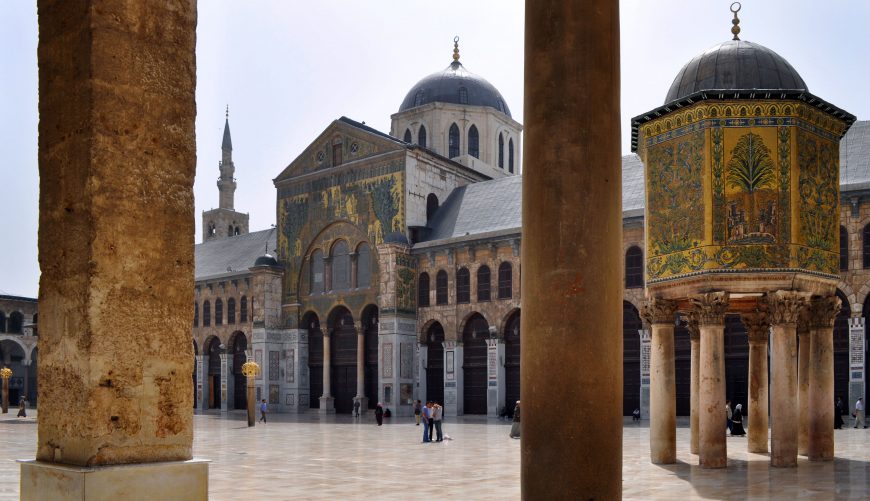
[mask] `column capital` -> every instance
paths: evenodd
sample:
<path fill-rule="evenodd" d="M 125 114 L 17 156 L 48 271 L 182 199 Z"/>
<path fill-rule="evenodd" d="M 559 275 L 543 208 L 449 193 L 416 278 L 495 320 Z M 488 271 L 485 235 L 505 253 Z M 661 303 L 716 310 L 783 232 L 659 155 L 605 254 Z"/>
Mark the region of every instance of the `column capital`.
<path fill-rule="evenodd" d="M 700 341 L 700 332 L 699 319 L 697 314 L 694 310 L 687 312 L 684 316 L 687 323 L 686 327 L 689 333 L 690 337 L 690 341 Z"/>
<path fill-rule="evenodd" d="M 767 302 L 770 314 L 770 325 L 791 324 L 796 324 L 802 309 L 804 309 L 811 294 L 802 292 L 782 290 L 778 290 L 767 294 Z"/>
<path fill-rule="evenodd" d="M 814 328 L 828 328 L 833 327 L 837 316 L 841 312 L 842 302 L 837 296 L 828 296 L 826 297 L 813 298 L 809 303 L 808 312 L 809 327 Z"/>
<path fill-rule="evenodd" d="M 747 330 L 748 338 L 750 344 L 767 344 L 769 337 L 770 320 L 766 305 L 760 305 L 755 311 L 748 313 L 742 315 L 742 321 Z"/>
<path fill-rule="evenodd" d="M 719 291 L 691 296 L 689 299 L 697 316 L 699 326 L 710 325 L 724 325 L 724 317 L 729 304 L 729 296 L 727 292 Z"/>
<path fill-rule="evenodd" d="M 650 324 L 661 324 L 674 323 L 677 305 L 676 301 L 659 298 L 650 298 L 642 304 L 641 315 L 646 322 Z"/>

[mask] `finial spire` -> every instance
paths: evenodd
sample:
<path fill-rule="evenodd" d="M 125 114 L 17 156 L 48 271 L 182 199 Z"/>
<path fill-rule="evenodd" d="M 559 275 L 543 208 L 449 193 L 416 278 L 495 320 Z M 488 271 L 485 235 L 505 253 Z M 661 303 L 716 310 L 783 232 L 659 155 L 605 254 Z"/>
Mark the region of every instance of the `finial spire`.
<path fill-rule="evenodd" d="M 228 103 L 226 106 L 225 116 L 228 121 Z"/>
<path fill-rule="evenodd" d="M 740 2 L 735 2 L 730 5 L 730 10 L 734 15 L 732 22 L 732 26 L 731 31 L 733 35 L 733 40 L 740 40 L 739 36 L 738 36 L 741 30 L 739 26 L 740 21 L 737 15 L 741 8 Z"/>
<path fill-rule="evenodd" d="M 460 57 L 458 44 L 459 40 L 459 36 L 455 36 L 454 39 L 453 59 L 455 62 L 459 62 Z"/>

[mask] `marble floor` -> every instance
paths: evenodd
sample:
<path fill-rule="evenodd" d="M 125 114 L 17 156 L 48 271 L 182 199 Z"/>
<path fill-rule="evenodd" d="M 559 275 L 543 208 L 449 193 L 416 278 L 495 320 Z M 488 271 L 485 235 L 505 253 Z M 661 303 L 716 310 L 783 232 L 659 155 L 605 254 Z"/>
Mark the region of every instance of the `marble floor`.
<path fill-rule="evenodd" d="M 249 499 L 272 500 L 299 499 L 428 499 L 432 496 L 474 500 L 519 499 L 519 441 L 508 438 L 509 423 L 477 417 L 450 419 L 443 427 L 452 440 L 422 445 L 420 430 L 410 418 L 390 418 L 383 427 L 377 427 L 370 416 L 359 422 L 345 416 L 271 415 L 269 424 L 248 428 L 241 413 L 231 413 L 227 416 L 196 415 L 194 455 L 210 460 L 210 495 L 212 500 Z M 745 453 L 746 438 L 728 437 L 729 461 L 727 470 L 701 470 L 696 457 L 688 453 L 688 427 L 683 419 L 678 430 L 678 464 L 659 467 L 648 462 L 648 427 L 634 424 L 628 419 L 624 427 L 623 466 L 623 499 L 663 500 L 722 499 L 870 499 L 870 430 L 845 429 L 836 431 L 836 461 L 815 464 L 800 458 L 798 469 L 770 469 L 767 456 Z M 0 418 L 0 500 L 18 499 L 18 467 L 14 459 L 33 457 L 36 438 L 36 423 L 32 412 L 28 419 L 16 419 L 12 413 Z"/>

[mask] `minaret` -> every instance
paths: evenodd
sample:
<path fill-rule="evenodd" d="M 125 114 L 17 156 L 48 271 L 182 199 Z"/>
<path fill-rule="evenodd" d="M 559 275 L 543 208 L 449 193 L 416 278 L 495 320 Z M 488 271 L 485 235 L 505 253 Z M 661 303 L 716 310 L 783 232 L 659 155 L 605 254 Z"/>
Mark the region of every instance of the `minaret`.
<path fill-rule="evenodd" d="M 236 189 L 236 183 L 234 177 L 235 168 L 232 159 L 232 144 L 230 130 L 228 120 L 228 108 L 227 106 L 225 124 L 222 143 L 222 159 L 219 164 L 220 176 L 217 182 L 219 190 L 219 208 L 233 210 L 234 208 L 234 193 Z"/>
<path fill-rule="evenodd" d="M 228 105 L 225 115 L 225 123 L 221 148 L 222 152 L 222 158 L 219 164 L 220 175 L 217 181 L 217 185 L 219 192 L 219 208 L 203 212 L 202 228 L 203 234 L 203 242 L 216 239 L 241 235 L 248 233 L 249 215 L 235 211 L 234 206 L 234 194 L 237 186 L 234 176 L 235 168 L 232 156 L 232 144 L 228 116 Z"/>

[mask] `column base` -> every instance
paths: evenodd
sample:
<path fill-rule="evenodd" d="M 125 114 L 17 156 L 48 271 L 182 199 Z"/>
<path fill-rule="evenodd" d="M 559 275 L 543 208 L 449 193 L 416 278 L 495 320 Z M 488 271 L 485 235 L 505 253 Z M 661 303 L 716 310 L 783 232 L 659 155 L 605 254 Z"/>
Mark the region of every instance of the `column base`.
<path fill-rule="evenodd" d="M 127 501 L 162 499 L 185 500 L 208 500 L 208 460 L 195 459 L 187 461 L 148 463 L 94 467 L 84 467 L 28 460 L 20 461 L 20 497 L 21 501 L 58 500 L 82 500 L 87 501 L 123 499 Z"/>
<path fill-rule="evenodd" d="M 354 402 L 359 401 L 360 403 L 360 416 L 365 416 L 368 409 L 369 401 L 368 397 L 354 397 Z"/>
<path fill-rule="evenodd" d="M 334 401 L 334 397 L 319 397 L 319 407 L 318 412 L 321 414 L 335 414 Z"/>

